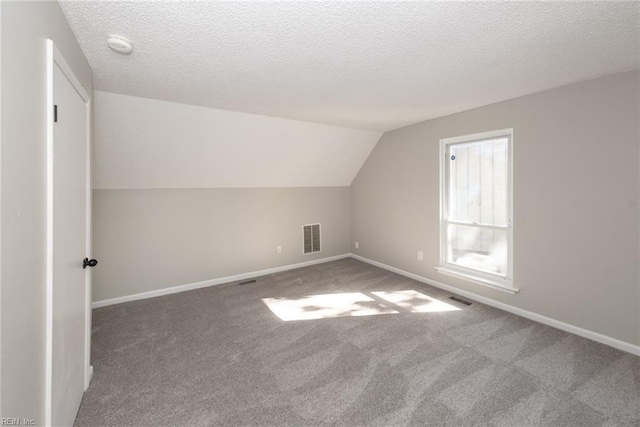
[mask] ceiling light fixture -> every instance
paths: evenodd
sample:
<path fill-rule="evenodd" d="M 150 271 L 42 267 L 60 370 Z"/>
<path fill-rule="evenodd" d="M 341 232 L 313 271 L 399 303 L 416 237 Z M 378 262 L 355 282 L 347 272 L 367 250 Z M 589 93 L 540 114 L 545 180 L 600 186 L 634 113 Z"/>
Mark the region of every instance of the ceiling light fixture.
<path fill-rule="evenodd" d="M 122 54 L 128 54 L 132 52 L 132 45 L 130 41 L 126 38 L 122 36 L 118 35 L 109 35 L 107 39 L 107 43 L 110 48 L 115 51 Z"/>

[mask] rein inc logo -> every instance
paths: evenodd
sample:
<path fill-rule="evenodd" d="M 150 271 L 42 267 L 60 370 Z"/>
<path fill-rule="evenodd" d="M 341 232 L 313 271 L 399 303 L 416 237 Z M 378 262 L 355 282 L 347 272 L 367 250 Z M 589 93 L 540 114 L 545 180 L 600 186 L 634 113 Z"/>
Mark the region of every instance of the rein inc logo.
<path fill-rule="evenodd" d="M 2 417 L 4 418 L 0 418 L 0 426 L 35 426 L 36 424 L 34 419 L 23 418 L 19 418 L 15 417 L 16 418 Z"/>

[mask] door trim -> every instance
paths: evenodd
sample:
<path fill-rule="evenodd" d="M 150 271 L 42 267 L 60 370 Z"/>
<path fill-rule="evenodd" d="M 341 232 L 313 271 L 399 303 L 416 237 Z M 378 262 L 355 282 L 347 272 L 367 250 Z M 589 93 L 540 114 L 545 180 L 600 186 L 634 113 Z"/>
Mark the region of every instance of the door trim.
<path fill-rule="evenodd" d="M 46 346 L 45 369 L 45 424 L 50 427 L 52 420 L 52 386 L 53 322 L 53 185 L 53 135 L 54 112 L 53 101 L 53 77 L 54 65 L 58 66 L 85 103 L 87 129 L 86 134 L 86 180 L 87 184 L 86 207 L 86 256 L 91 258 L 91 114 L 91 98 L 51 39 L 46 39 L 46 46 L 46 190 Z M 83 356 L 85 368 L 84 381 L 84 391 L 88 388 L 93 371 L 90 361 L 91 313 L 91 273 L 86 273 L 85 278 L 86 295 L 85 302 L 85 347 Z"/>

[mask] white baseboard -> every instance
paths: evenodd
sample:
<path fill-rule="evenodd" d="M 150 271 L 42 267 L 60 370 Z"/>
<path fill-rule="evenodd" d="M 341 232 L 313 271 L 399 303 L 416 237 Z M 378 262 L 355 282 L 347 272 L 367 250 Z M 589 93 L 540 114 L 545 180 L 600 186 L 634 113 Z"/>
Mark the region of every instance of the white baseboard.
<path fill-rule="evenodd" d="M 294 264 L 267 269 L 218 278 L 204 281 L 181 285 L 131 295 L 92 302 L 92 308 L 97 308 L 138 300 L 145 299 L 207 287 L 243 280 L 285 271 L 333 261 L 350 257 L 351 254 L 344 254 L 295 264 Z"/>
<path fill-rule="evenodd" d="M 453 293 L 462 296 L 480 303 L 494 307 L 517 315 L 576 335 L 601 343 L 632 354 L 640 356 L 640 346 L 626 342 L 595 332 L 554 319 L 497 301 L 430 279 L 360 256 L 352 253 L 351 257 L 361 261 L 421 282 Z"/>
<path fill-rule="evenodd" d="M 89 365 L 87 372 L 85 383 L 85 387 L 84 391 L 86 392 L 89 387 L 92 377 L 93 377 L 94 369 L 92 365 Z"/>

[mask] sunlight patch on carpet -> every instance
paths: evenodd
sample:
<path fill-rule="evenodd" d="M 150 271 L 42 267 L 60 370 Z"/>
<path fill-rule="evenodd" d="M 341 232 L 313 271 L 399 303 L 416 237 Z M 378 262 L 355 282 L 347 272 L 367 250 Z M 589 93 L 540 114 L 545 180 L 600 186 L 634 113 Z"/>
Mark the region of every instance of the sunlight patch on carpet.
<path fill-rule="evenodd" d="M 442 312 L 455 311 L 459 311 L 460 308 L 454 306 L 421 293 L 414 290 L 405 290 L 401 291 L 377 292 L 370 292 L 374 295 L 398 306 L 406 309 L 414 313 Z"/>
<path fill-rule="evenodd" d="M 299 298 L 263 298 L 262 300 L 274 314 L 284 321 L 319 319 L 337 317 L 360 316 L 366 316 L 397 313 L 399 312 L 386 306 L 372 298 L 367 296 L 362 293 L 337 293 L 330 294 L 307 296 Z"/>
<path fill-rule="evenodd" d="M 369 316 L 383 314 L 395 314 L 400 313 L 392 307 L 400 307 L 414 313 L 433 313 L 457 311 L 462 309 L 414 290 L 403 290 L 401 291 L 383 291 L 371 292 L 370 294 L 387 302 L 383 303 L 363 293 L 338 293 L 307 296 L 296 298 L 262 298 L 263 303 L 277 316 L 283 321 L 306 320 L 340 317 L 359 316 Z"/>

